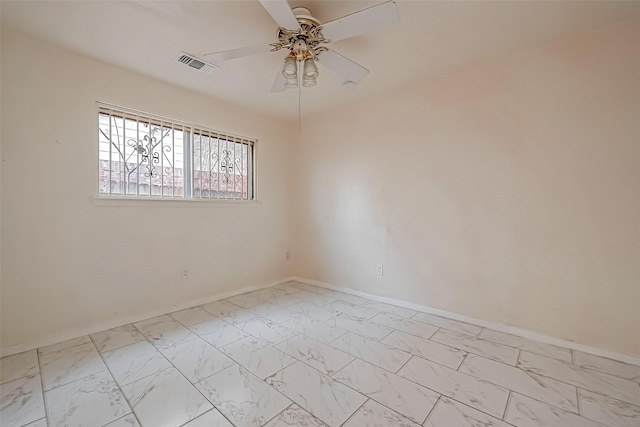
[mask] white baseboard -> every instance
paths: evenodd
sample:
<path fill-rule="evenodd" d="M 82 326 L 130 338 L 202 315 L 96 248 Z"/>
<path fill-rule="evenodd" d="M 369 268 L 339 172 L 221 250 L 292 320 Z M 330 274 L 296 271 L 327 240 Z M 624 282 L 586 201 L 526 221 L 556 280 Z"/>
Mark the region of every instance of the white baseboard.
<path fill-rule="evenodd" d="M 85 327 L 67 330 L 44 338 L 23 343 L 0 349 L 0 356 L 2 357 L 54 344 L 75 338 L 99 332 L 123 325 L 137 322 L 161 315 L 231 297 L 237 295 L 277 285 L 294 279 L 290 277 L 264 283 L 259 285 L 248 286 L 235 290 L 220 293 L 213 295 L 166 307 L 161 308 L 140 314 L 128 316 L 97 324 Z"/>
<path fill-rule="evenodd" d="M 333 285 L 325 282 L 299 277 L 293 277 L 293 280 L 367 298 L 426 313 L 437 315 L 451 319 L 469 323 L 502 332 L 538 341 L 588 353 L 631 364 L 640 366 L 640 358 L 620 353 L 554 337 L 532 331 L 511 326 L 505 324 L 472 317 L 435 308 L 404 301 L 388 297 L 380 296 L 340 286 Z"/>

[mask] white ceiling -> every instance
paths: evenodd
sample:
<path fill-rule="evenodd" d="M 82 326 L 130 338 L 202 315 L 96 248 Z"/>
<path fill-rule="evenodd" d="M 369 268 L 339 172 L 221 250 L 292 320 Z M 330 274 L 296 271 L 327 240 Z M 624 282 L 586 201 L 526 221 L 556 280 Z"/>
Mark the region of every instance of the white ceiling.
<path fill-rule="evenodd" d="M 176 56 L 181 50 L 197 56 L 208 53 L 256 44 L 276 41 L 276 25 L 258 1 L 2 1 L 2 25 L 54 43 L 93 58 L 129 69 L 279 118 L 295 120 L 298 113 L 298 93 L 294 89 L 283 93 L 270 93 L 271 84 L 281 65 L 284 52 L 268 53 L 228 61 L 210 75 L 198 72 L 176 62 Z M 370 69 L 371 73 L 358 86 L 344 87 L 340 76 L 321 66 L 317 87 L 301 89 L 303 114 L 321 111 L 365 100 L 437 75 L 467 67 L 477 62 L 506 55 L 613 23 L 640 13 L 640 1 L 406 1 L 398 0 L 401 23 L 369 34 L 331 44 L 331 48 Z M 290 6 L 306 6 L 320 22 L 326 22 L 381 2 L 366 1 L 289 0 Z"/>

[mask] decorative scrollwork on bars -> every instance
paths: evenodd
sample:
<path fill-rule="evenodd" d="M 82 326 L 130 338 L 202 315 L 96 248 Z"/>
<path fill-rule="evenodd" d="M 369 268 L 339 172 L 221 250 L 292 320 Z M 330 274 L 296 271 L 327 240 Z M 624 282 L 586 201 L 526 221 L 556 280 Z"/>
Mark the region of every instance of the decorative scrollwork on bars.
<path fill-rule="evenodd" d="M 231 161 L 231 157 L 232 151 L 227 149 L 223 150 L 223 160 L 221 163 L 221 170 L 224 174 L 223 181 L 227 185 L 230 181 L 231 175 L 233 174 L 234 166 L 234 162 Z"/>
<path fill-rule="evenodd" d="M 148 133 L 141 139 L 131 138 L 127 140 L 126 144 L 133 149 L 131 153 L 127 155 L 125 148 L 121 149 L 119 141 L 120 141 L 117 123 L 113 123 L 115 117 L 110 117 L 109 126 L 114 127 L 116 131 L 115 142 L 104 129 L 99 129 L 100 133 L 113 145 L 122 161 L 127 177 L 125 181 L 125 186 L 129 182 L 131 175 L 142 166 L 145 166 L 144 176 L 147 178 L 158 176 L 155 165 L 160 164 L 162 155 L 167 166 L 164 169 L 165 173 L 170 174 L 173 168 L 172 160 L 169 155 L 174 148 L 170 145 L 164 145 L 163 142 L 173 129 L 169 128 L 163 133 L 161 127 L 147 124 L 143 124 L 145 128 L 149 128 Z M 160 139 L 154 135 L 160 132 Z M 131 162 L 134 155 L 136 155 L 135 162 Z M 155 150 L 160 144 L 160 150 Z M 126 126 L 125 122 L 122 127 Z"/>

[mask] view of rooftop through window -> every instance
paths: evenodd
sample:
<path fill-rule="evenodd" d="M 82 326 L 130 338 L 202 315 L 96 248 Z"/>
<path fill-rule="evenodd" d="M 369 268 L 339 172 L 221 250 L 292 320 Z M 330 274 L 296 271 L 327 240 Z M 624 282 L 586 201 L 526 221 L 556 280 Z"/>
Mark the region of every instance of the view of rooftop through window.
<path fill-rule="evenodd" d="M 254 141 L 197 128 L 183 124 L 145 117 L 132 113 L 101 107 L 99 114 L 99 194 L 108 196 L 134 198 L 209 199 L 230 199 L 253 200 Z"/>

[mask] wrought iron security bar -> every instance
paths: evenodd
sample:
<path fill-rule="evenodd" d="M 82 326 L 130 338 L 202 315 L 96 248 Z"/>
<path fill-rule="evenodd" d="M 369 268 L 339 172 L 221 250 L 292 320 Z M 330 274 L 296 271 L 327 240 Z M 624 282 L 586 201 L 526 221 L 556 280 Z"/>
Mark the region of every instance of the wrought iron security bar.
<path fill-rule="evenodd" d="M 118 198 L 209 199 L 254 200 L 255 141 L 193 126 L 173 120 L 159 118 L 101 104 L 99 108 L 99 194 Z"/>

